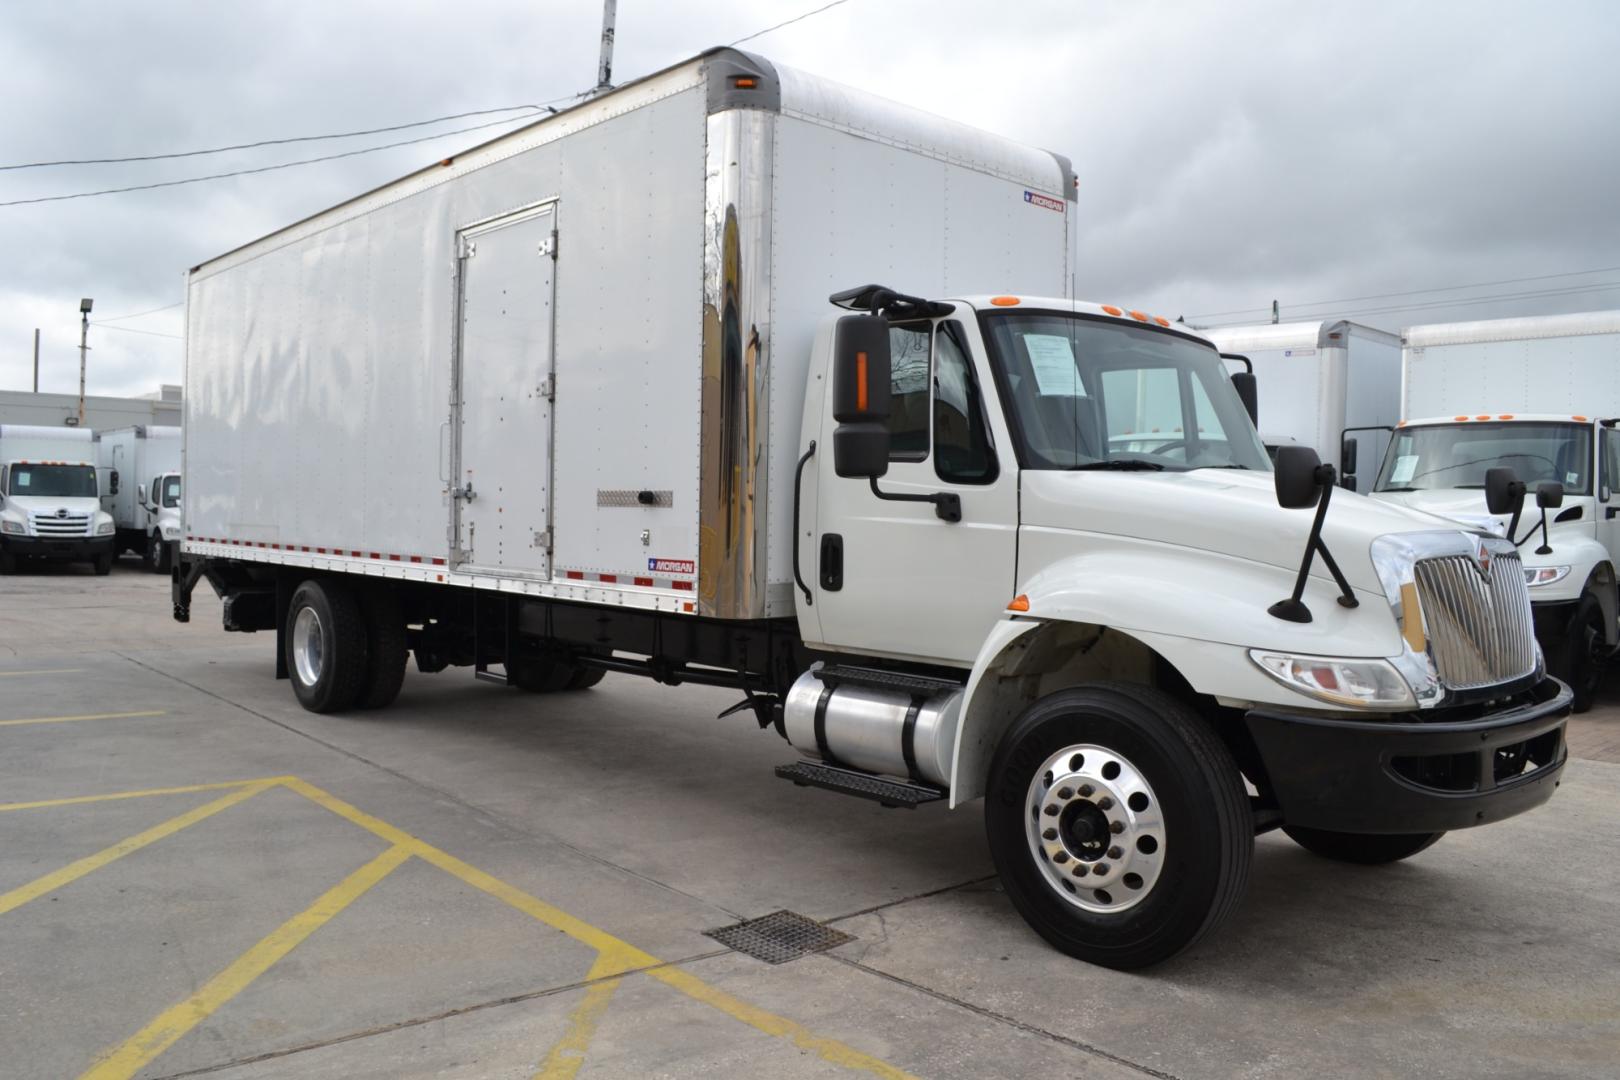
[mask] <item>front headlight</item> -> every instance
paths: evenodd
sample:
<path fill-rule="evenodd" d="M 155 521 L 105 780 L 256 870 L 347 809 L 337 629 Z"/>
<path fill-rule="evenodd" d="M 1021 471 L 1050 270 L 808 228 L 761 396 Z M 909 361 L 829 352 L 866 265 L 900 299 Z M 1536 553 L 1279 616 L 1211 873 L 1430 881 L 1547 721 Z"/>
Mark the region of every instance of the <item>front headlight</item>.
<path fill-rule="evenodd" d="M 161 531 L 164 539 L 175 539 L 179 537 L 180 533 L 180 529 L 175 526 L 164 526 Z"/>
<path fill-rule="evenodd" d="M 1401 709 L 1415 707 L 1416 700 L 1410 687 L 1389 661 L 1382 659 L 1350 659 L 1315 657 L 1250 650 L 1250 658 L 1261 670 L 1286 687 L 1316 699 L 1335 704 L 1362 708 Z"/>
<path fill-rule="evenodd" d="M 22 535 L 26 532 L 25 526 L 19 522 L 8 520 L 0 520 L 0 531 L 7 534 Z"/>
<path fill-rule="evenodd" d="M 1533 567 L 1527 566 L 1523 568 L 1527 586 L 1532 587 L 1541 586 L 1557 582 L 1568 576 L 1571 571 L 1572 566 L 1551 566 Z"/>
<path fill-rule="evenodd" d="M 115 531 L 116 525 L 111 521 L 101 523 L 97 526 L 96 535 L 112 535 Z"/>

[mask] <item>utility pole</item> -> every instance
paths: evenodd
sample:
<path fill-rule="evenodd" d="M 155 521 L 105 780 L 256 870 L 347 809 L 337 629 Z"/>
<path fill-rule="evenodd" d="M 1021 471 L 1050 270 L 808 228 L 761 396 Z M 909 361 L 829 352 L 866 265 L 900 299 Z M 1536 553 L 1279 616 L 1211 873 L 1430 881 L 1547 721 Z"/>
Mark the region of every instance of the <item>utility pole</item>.
<path fill-rule="evenodd" d="M 39 360 L 40 338 L 40 329 L 35 327 L 33 342 L 33 391 L 36 395 L 39 391 Z"/>
<path fill-rule="evenodd" d="M 1279 302 L 1274 299 L 1272 303 L 1271 320 L 1271 324 L 1278 324 L 1280 320 L 1280 315 Z"/>
<path fill-rule="evenodd" d="M 604 0 L 603 19 L 598 77 L 595 89 L 597 93 L 606 92 L 612 88 L 611 73 L 615 32 L 616 0 Z"/>
<path fill-rule="evenodd" d="M 84 297 L 81 301 L 81 339 L 80 352 L 81 356 L 78 407 L 78 426 L 82 428 L 85 422 L 85 401 L 88 316 L 93 306 L 93 299 Z"/>

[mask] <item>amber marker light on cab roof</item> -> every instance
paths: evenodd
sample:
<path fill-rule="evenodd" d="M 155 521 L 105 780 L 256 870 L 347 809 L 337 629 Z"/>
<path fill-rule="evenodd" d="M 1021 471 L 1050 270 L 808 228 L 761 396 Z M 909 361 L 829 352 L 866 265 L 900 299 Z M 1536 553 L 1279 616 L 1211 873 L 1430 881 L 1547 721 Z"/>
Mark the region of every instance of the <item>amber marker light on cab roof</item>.
<path fill-rule="evenodd" d="M 1007 611 L 1022 612 L 1028 612 L 1030 609 L 1030 601 L 1026 594 L 1020 594 L 1007 604 Z"/>
<path fill-rule="evenodd" d="M 1134 309 L 1128 312 L 1132 318 L 1138 321 L 1145 322 L 1149 321 L 1149 316 L 1143 312 Z"/>
<path fill-rule="evenodd" d="M 1583 423 L 1588 421 L 1588 417 L 1583 415 L 1572 415 L 1572 420 L 1579 422 L 1583 422 Z"/>
<path fill-rule="evenodd" d="M 1496 419 L 1503 420 L 1510 420 L 1514 419 L 1514 414 L 1500 414 Z"/>
<path fill-rule="evenodd" d="M 1123 315 L 1123 309 L 1110 305 L 1102 305 L 1101 308 L 1104 312 L 1114 316 L 1119 316 Z"/>
<path fill-rule="evenodd" d="M 1169 320 L 1159 316 L 1153 316 L 1153 321 L 1162 327 L 1168 328 L 1170 324 Z"/>
<path fill-rule="evenodd" d="M 1012 296 L 997 296 L 990 299 L 990 303 L 995 306 L 1018 306 L 1021 302 L 1020 298 Z"/>

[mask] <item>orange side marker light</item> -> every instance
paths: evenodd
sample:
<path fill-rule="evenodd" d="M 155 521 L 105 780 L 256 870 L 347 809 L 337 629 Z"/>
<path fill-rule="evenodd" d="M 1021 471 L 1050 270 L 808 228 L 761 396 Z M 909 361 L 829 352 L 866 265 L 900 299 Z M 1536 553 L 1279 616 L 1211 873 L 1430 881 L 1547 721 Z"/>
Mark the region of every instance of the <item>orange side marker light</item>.
<path fill-rule="evenodd" d="M 1028 612 L 1030 609 L 1030 601 L 1026 594 L 1018 594 L 1007 606 L 1007 611 L 1022 612 Z"/>

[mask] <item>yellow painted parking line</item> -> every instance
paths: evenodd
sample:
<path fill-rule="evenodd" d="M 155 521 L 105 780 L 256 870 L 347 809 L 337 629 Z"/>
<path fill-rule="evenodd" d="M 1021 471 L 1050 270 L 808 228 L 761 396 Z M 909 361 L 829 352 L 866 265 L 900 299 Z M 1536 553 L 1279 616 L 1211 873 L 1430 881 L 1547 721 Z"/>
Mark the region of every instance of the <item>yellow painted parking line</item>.
<path fill-rule="evenodd" d="M 37 670 L 25 670 L 0 672 L 0 678 L 63 674 L 73 674 L 80 673 L 85 669 L 41 669 Z"/>
<path fill-rule="evenodd" d="M 535 1075 L 535 1080 L 573 1080 L 582 1064 L 598 1025 L 622 979 L 609 976 L 621 969 L 621 959 L 601 952 L 586 977 L 590 982 L 581 1001 L 570 1014 L 565 1034 L 553 1047 Z"/>
<path fill-rule="evenodd" d="M 665 966 L 655 957 L 523 891 L 480 870 L 298 778 L 286 778 L 283 785 L 357 825 L 538 920 L 598 950 L 598 964 L 618 965 L 615 970 L 655 967 L 646 973 L 684 994 L 766 1034 L 787 1040 L 833 1064 L 891 1080 L 912 1080 L 909 1073 L 836 1040 L 817 1035 L 805 1027 L 736 998 L 677 967 Z M 578 1007 L 560 1046 L 580 1032 L 587 1041 L 611 991 L 605 990 L 599 1002 L 590 997 Z M 587 1004 L 594 1010 L 586 1017 Z"/>
<path fill-rule="evenodd" d="M 30 901 L 64 886 L 129 854 L 248 799 L 276 783 L 272 780 L 243 786 L 221 798 L 181 814 L 98 852 L 0 895 L 0 916 Z"/>
<path fill-rule="evenodd" d="M 0 720 L 0 727 L 117 719 L 152 717 L 167 715 L 162 711 L 140 711 L 64 716 Z"/>
<path fill-rule="evenodd" d="M 0 804 L 0 812 L 49 808 L 129 799 L 227 789 L 255 785 L 263 787 L 273 786 L 286 778 L 280 777 L 252 779 L 203 784 L 139 790 L 106 794 L 78 796 L 36 801 Z"/>
<path fill-rule="evenodd" d="M 131 1077 L 235 996 L 296 947 L 411 857 L 412 851 L 395 844 L 367 863 L 244 953 L 191 996 L 168 1009 L 131 1038 L 111 1050 L 81 1076 L 81 1080 L 121 1080 Z"/>

